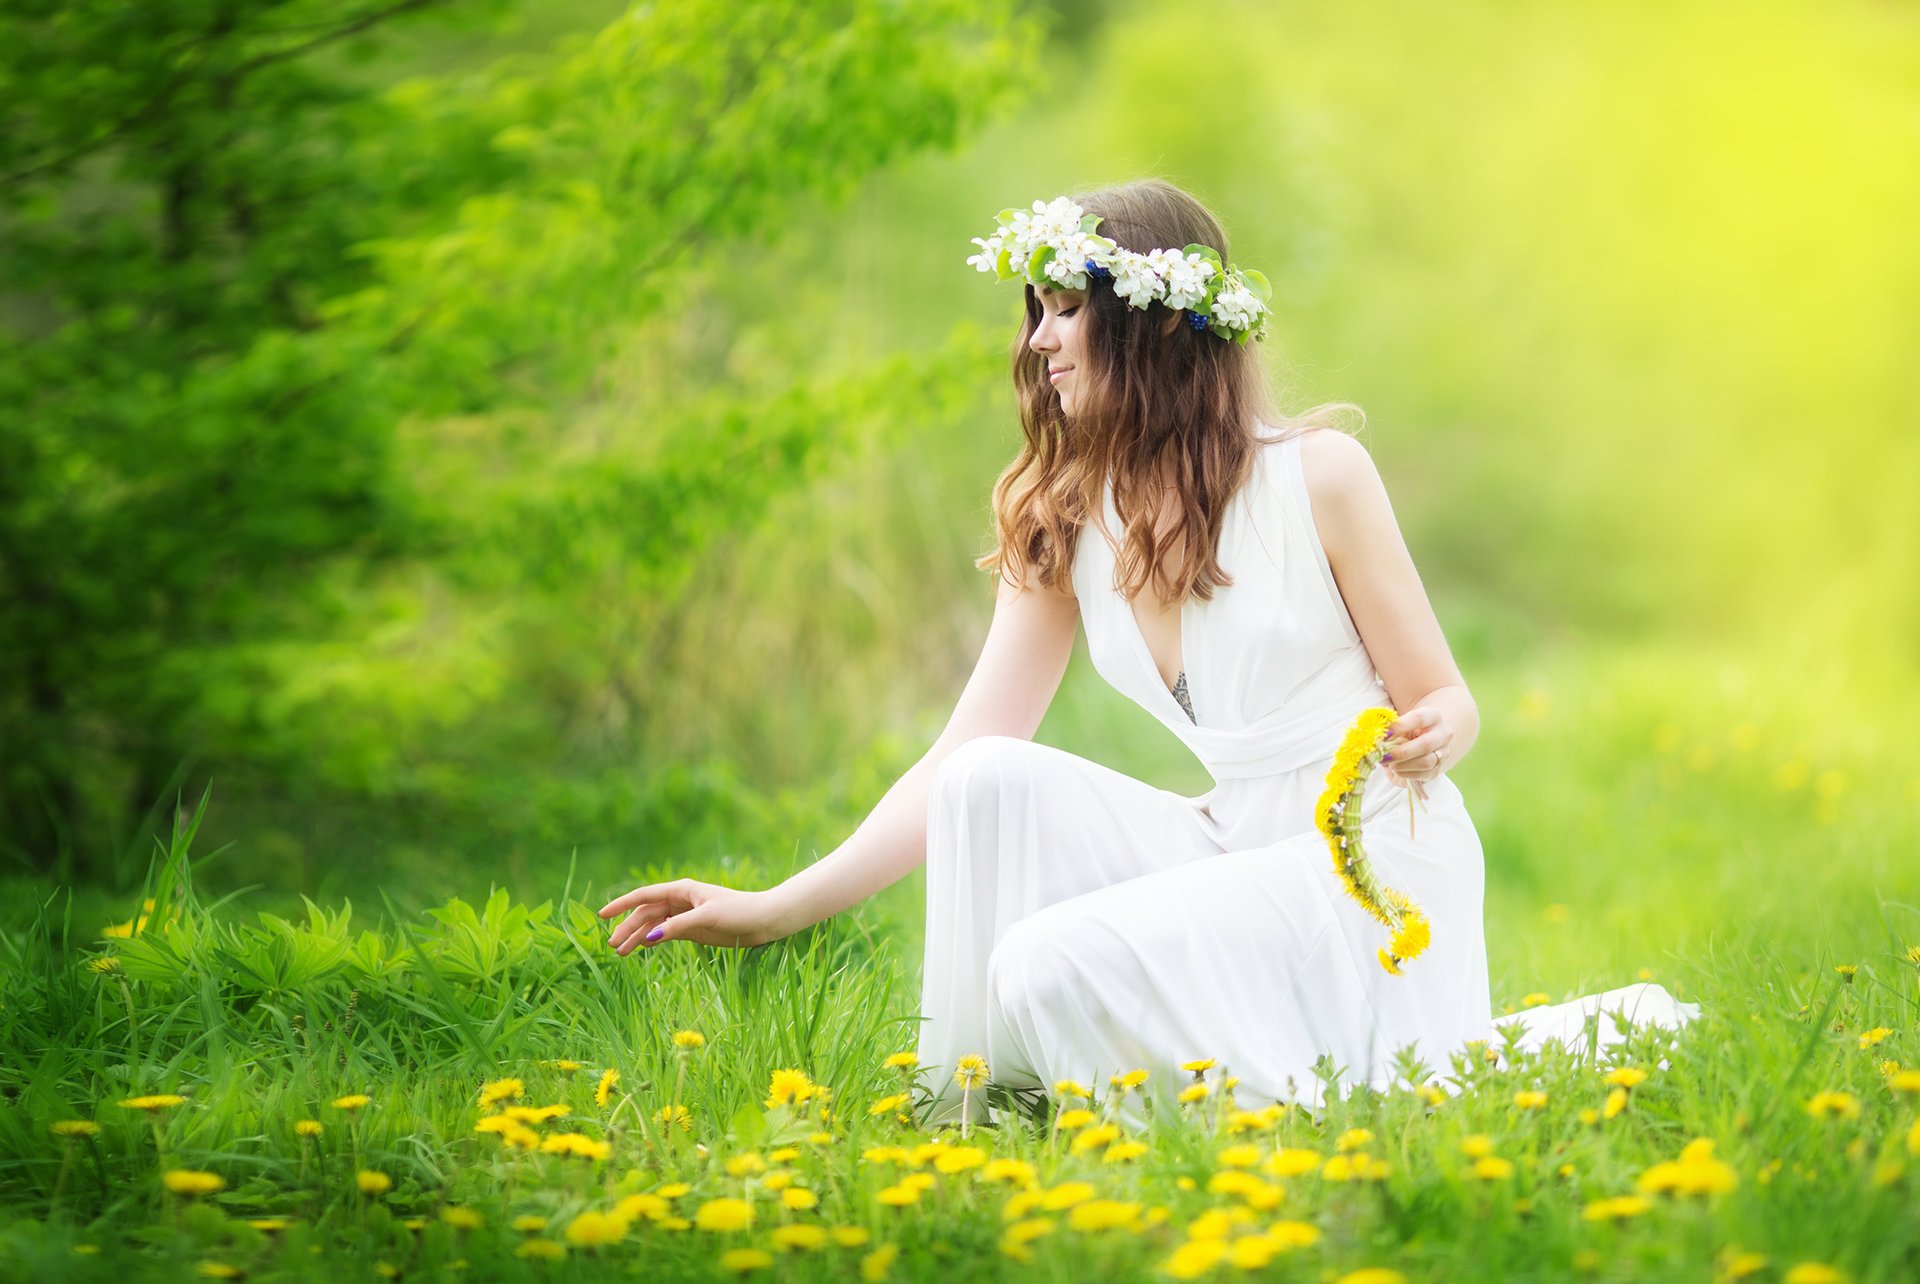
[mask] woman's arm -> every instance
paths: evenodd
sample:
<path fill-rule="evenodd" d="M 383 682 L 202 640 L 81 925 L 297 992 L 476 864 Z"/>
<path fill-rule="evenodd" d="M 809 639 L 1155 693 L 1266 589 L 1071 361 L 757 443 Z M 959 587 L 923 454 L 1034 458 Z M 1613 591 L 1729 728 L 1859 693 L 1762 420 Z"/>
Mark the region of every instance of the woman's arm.
<path fill-rule="evenodd" d="M 1069 661 L 1078 624 L 1078 600 L 1069 594 L 1012 586 L 1000 580 L 993 618 L 980 656 L 944 730 L 927 752 L 890 788 L 852 835 L 832 852 L 767 891 L 745 892 L 687 879 L 638 887 L 600 909 L 601 918 L 626 913 L 609 940 L 622 955 L 641 945 L 683 938 L 710 945 L 751 946 L 782 938 L 842 910 L 899 880 L 926 859 L 928 801 L 939 765 L 956 746 L 981 736 L 1002 735 L 1031 740 L 1058 689 Z"/>
<path fill-rule="evenodd" d="M 1429 779 L 1457 763 L 1470 749 L 1480 729 L 1477 707 L 1454 660 L 1397 523 L 1383 483 L 1367 449 L 1353 437 L 1335 430 L 1312 430 L 1301 441 L 1301 465 L 1316 527 L 1347 609 L 1401 718 L 1394 726 L 1400 740 L 1388 770 L 1405 779 Z"/>

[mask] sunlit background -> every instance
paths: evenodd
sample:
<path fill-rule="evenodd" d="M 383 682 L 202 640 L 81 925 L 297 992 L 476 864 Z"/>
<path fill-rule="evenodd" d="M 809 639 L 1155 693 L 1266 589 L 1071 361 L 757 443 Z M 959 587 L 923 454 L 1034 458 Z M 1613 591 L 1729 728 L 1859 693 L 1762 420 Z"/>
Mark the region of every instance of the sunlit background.
<path fill-rule="evenodd" d="M 833 848 L 938 732 L 980 648 L 990 610 L 988 489 L 1018 436 L 1005 360 L 1021 301 L 963 263 L 1000 208 L 1151 174 L 1204 199 L 1231 233 L 1230 257 L 1275 283 L 1270 372 L 1287 408 L 1350 399 L 1485 723 L 1480 749 L 1454 772 L 1488 843 L 1491 928 L 1592 906 L 1586 937 L 1541 932 L 1530 962 L 1571 976 L 1597 934 L 1653 949 L 1710 936 L 1695 896 L 1798 925 L 1809 911 L 1764 865 L 1768 807 L 1841 832 L 1834 914 L 1913 894 L 1920 775 L 1896 723 L 1920 687 L 1915 342 L 1920 333 L 1920 10 L 1850 3 L 1214 3 L 904 6 L 895 24 L 822 32 L 799 5 L 688 6 L 677 37 L 623 45 L 619 3 L 490 4 L 452 23 L 430 10 L 283 61 L 327 90 L 305 107 L 236 120 L 203 103 L 173 137 L 138 124 L 99 139 L 152 86 L 13 82 L 44 95 L 5 153 L 6 343 L 0 473 L 5 855 L 20 891 L 75 885 L 117 905 L 136 892 L 167 811 L 211 786 L 202 880 L 265 905 L 386 893 L 407 908 L 502 885 L 531 900 L 681 872 L 757 887 Z M 1190 794 L 1208 778 L 1170 735 L 1093 675 L 1081 648 L 1039 738 Z M 918 876 L 889 894 L 911 950 Z M 1643 852 L 1633 871 L 1586 858 L 1598 843 Z"/>

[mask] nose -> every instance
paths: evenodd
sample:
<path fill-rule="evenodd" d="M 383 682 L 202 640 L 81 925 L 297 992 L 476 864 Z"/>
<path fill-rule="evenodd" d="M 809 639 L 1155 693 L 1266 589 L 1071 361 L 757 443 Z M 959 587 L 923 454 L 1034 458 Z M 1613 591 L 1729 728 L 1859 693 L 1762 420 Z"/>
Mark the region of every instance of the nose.
<path fill-rule="evenodd" d="M 1051 318 L 1044 315 L 1042 320 L 1030 337 L 1029 348 L 1037 353 L 1051 352 L 1058 349 L 1059 343 L 1052 331 Z"/>

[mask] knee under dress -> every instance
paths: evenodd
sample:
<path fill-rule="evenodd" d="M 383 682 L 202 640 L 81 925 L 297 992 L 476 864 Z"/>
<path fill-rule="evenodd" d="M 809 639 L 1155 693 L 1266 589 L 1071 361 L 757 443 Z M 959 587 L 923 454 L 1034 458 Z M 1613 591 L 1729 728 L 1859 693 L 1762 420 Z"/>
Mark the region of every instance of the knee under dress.
<path fill-rule="evenodd" d="M 1179 1064 L 1213 1057 L 1245 1109 L 1286 1100 L 1317 1110 L 1325 1087 L 1312 1068 L 1324 1056 L 1342 1069 L 1340 1084 L 1390 1085 L 1395 1051 L 1408 1047 L 1440 1075 L 1466 1041 L 1494 1039 L 1483 922 L 1484 874 L 1481 844 L 1457 786 L 1436 778 L 1409 834 L 1405 793 L 1376 773 L 1362 802 L 1367 849 L 1382 880 L 1414 897 L 1432 920 L 1431 946 L 1393 977 L 1375 959 L 1386 932 L 1344 893 L 1311 815 L 1339 740 L 1360 710 L 1392 703 L 1350 618 L 1313 524 L 1296 435 L 1263 442 L 1249 480 L 1229 505 L 1218 551 L 1234 583 L 1181 607 L 1182 689 L 1164 685 L 1128 602 L 1115 590 L 1113 548 L 1096 524 L 1080 533 L 1072 574 L 1093 666 L 1110 685 L 1160 719 L 1208 767 L 1215 787 L 1190 799 L 1056 748 L 1007 736 L 966 741 L 941 762 L 928 803 L 927 918 L 918 1055 L 934 1097 L 923 1119 L 931 1125 L 958 1119 L 963 1099 L 952 1073 L 961 1055 L 983 1055 L 994 1084 L 1045 1090 L 1064 1077 L 1105 1092 L 1109 1075 L 1142 1067 L 1150 1074 L 1141 1091 L 1166 1103 L 1190 1079 Z M 1523 1046 L 1579 1040 L 1593 1013 L 1623 1011 L 1635 1023 L 1682 1024 L 1699 1013 L 1654 984 L 1637 984 L 1519 1013 Z M 1127 1098 L 1119 1116 L 1136 1128 L 1145 1122 L 1137 1097 Z M 965 1098 L 974 1121 L 989 1115 L 978 1090 Z M 1109 484 L 1103 526 L 1120 529 Z M 1602 1046 L 1622 1036 L 1612 1022 L 1598 1022 Z"/>

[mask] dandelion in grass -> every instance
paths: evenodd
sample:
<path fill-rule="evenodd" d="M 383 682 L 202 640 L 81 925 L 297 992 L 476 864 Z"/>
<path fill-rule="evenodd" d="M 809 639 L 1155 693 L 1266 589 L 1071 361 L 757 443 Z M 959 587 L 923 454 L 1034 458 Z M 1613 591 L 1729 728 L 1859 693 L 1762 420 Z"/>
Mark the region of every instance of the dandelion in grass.
<path fill-rule="evenodd" d="M 687 1052 L 703 1048 L 706 1041 L 704 1036 L 701 1032 L 691 1029 L 682 1029 L 672 1034 L 672 1041 L 674 1048 L 678 1051 Z"/>
<path fill-rule="evenodd" d="M 447 1206 L 440 1211 L 440 1218 L 444 1223 L 457 1230 L 476 1230 L 484 1227 L 484 1218 L 478 1211 L 462 1206 Z"/>
<path fill-rule="evenodd" d="M 899 1252 L 897 1244 L 884 1244 L 864 1256 L 860 1267 L 862 1279 L 870 1283 L 885 1279 Z"/>
<path fill-rule="evenodd" d="M 1835 965 L 1834 971 L 1840 975 L 1845 983 L 1849 984 L 1853 983 L 1858 971 L 1857 965 L 1847 964 Z"/>
<path fill-rule="evenodd" d="M 765 1108 L 771 1109 L 786 1105 L 803 1103 L 815 1093 L 815 1087 L 805 1073 L 796 1069 L 778 1069 L 773 1072 L 768 1096 L 764 1103 Z"/>
<path fill-rule="evenodd" d="M 1715 1281 L 1738 1281 L 1756 1274 L 1765 1268 L 1769 1260 L 1765 1254 L 1741 1249 L 1735 1245 L 1728 1245 L 1717 1254 L 1715 1260 Z"/>
<path fill-rule="evenodd" d="M 64 1138 L 90 1138 L 98 1135 L 99 1129 L 97 1124 L 87 1120 L 70 1119 L 57 1121 L 50 1125 L 50 1130 L 54 1135 Z"/>
<path fill-rule="evenodd" d="M 737 1248 L 724 1251 L 719 1255 L 718 1263 L 722 1270 L 743 1274 L 771 1267 L 774 1261 L 773 1255 L 765 1250 L 754 1248 Z"/>
<path fill-rule="evenodd" d="M 1069 1131 L 1092 1123 L 1099 1117 L 1094 1111 L 1084 1108 L 1077 1108 L 1060 1112 L 1054 1120 L 1058 1131 Z"/>
<path fill-rule="evenodd" d="M 585 1063 L 570 1059 L 542 1059 L 535 1062 L 541 1068 L 558 1070 L 563 1073 L 570 1074 L 582 1068 Z"/>
<path fill-rule="evenodd" d="M 515 1248 L 515 1256 L 523 1259 L 546 1260 L 560 1260 L 566 1256 L 568 1246 L 558 1241 L 542 1238 L 530 1238 Z"/>
<path fill-rule="evenodd" d="M 1920 945 L 1909 946 L 1905 954 L 1906 961 L 1915 966 L 1920 968 Z"/>
<path fill-rule="evenodd" d="M 516 1100 L 524 1094 L 524 1084 L 520 1078 L 505 1078 L 483 1083 L 479 1091 L 479 1103 L 482 1108 L 490 1107 L 504 1100 Z"/>
<path fill-rule="evenodd" d="M 1610 1121 L 1626 1109 L 1629 1099 L 1628 1089 L 1624 1087 L 1614 1087 L 1609 1091 L 1601 1112 L 1601 1117 Z M 1590 1112 L 1582 1111 L 1583 1116 Z"/>
<path fill-rule="evenodd" d="M 899 1113 L 911 1102 L 911 1093 L 901 1093 L 881 1098 L 869 1106 L 869 1117 Z"/>
<path fill-rule="evenodd" d="M 1183 1105 L 1187 1105 L 1205 1101 L 1211 1094 L 1213 1087 L 1202 1080 L 1185 1087 L 1177 1096 L 1178 1102 Z"/>
<path fill-rule="evenodd" d="M 1213 1068 L 1217 1063 L 1215 1059 L 1207 1058 L 1181 1063 L 1179 1069 L 1193 1073 L 1198 1078 L 1203 1077 L 1206 1071 Z"/>
<path fill-rule="evenodd" d="M 524 1234 L 537 1234 L 545 1230 L 550 1222 L 545 1216 L 531 1214 L 523 1214 L 515 1217 L 511 1220 L 510 1224 L 513 1229 Z"/>
<path fill-rule="evenodd" d="M 620 1242 L 626 1238 L 629 1228 L 627 1219 L 616 1214 L 588 1210 L 577 1213 L 564 1232 L 567 1242 L 573 1246 L 595 1248 Z"/>
<path fill-rule="evenodd" d="M 1652 1207 L 1650 1201 L 1644 1197 L 1628 1195 L 1604 1198 L 1589 1202 L 1582 1211 L 1583 1220 L 1597 1222 L 1620 1222 L 1642 1215 Z"/>
<path fill-rule="evenodd" d="M 765 1172 L 768 1166 L 766 1160 L 758 1152 L 748 1151 L 731 1156 L 725 1163 L 725 1169 L 730 1176 L 745 1177 Z"/>
<path fill-rule="evenodd" d="M 1521 1001 L 1522 1007 L 1532 1007 L 1545 1005 L 1551 1002 L 1551 996 L 1544 992 L 1533 992 L 1524 996 Z"/>
<path fill-rule="evenodd" d="M 1508 1160 L 1494 1155 L 1483 1155 L 1475 1160 L 1470 1171 L 1475 1179 L 1485 1181 L 1497 1181 L 1512 1178 L 1515 1166 Z"/>
<path fill-rule="evenodd" d="M 1852 1095 L 1843 1091 L 1821 1091 L 1810 1098 L 1805 1106 L 1806 1113 L 1817 1119 L 1856 1119 L 1860 1113 L 1859 1103 Z"/>
<path fill-rule="evenodd" d="M 361 1193 L 370 1196 L 380 1196 L 390 1191 L 393 1183 L 391 1177 L 383 1172 L 363 1169 L 356 1172 L 356 1186 Z"/>
<path fill-rule="evenodd" d="M 237 1279 L 243 1277 L 244 1271 L 239 1267 L 213 1259 L 206 1259 L 195 1263 L 195 1275 L 202 1278 L 223 1279 Z"/>
<path fill-rule="evenodd" d="M 653 1121 L 666 1125 L 677 1126 L 684 1132 L 690 1132 L 692 1127 L 692 1114 L 686 1105 L 676 1105 L 671 1107 L 663 1107 L 654 1114 Z"/>
<path fill-rule="evenodd" d="M 319 1137 L 323 1131 L 323 1126 L 319 1121 L 308 1119 L 303 1119 L 295 1122 L 292 1129 L 297 1136 L 304 1139 L 311 1139 Z"/>
<path fill-rule="evenodd" d="M 350 1113 L 359 1111 L 370 1103 L 371 1097 L 365 1094 L 350 1094 L 335 1099 L 330 1103 L 332 1107 Z"/>
<path fill-rule="evenodd" d="M 1797 1264 L 1788 1270 L 1783 1279 L 1785 1284 L 1847 1284 L 1847 1277 L 1842 1271 L 1828 1264 L 1808 1261 Z"/>
<path fill-rule="evenodd" d="M 593 1161 L 604 1161 L 610 1157 L 612 1148 L 608 1142 L 576 1133 L 556 1133 L 542 1140 L 539 1147 L 541 1153 L 562 1155 L 581 1158 Z"/>
<path fill-rule="evenodd" d="M 723 1197 L 709 1200 L 702 1204 L 696 1212 L 693 1220 L 695 1227 L 702 1231 L 714 1233 L 729 1233 L 749 1229 L 752 1224 L 752 1209 L 748 1202 L 740 1198 Z"/>
<path fill-rule="evenodd" d="M 918 1066 L 919 1059 L 916 1053 L 912 1051 L 904 1051 L 887 1056 L 882 1063 L 884 1068 L 910 1072 Z"/>
<path fill-rule="evenodd" d="M 1860 1033 L 1858 1040 L 1859 1048 L 1864 1049 L 1872 1047 L 1883 1041 L 1894 1032 L 1889 1027 L 1876 1027 Z"/>
<path fill-rule="evenodd" d="M 1375 1139 L 1374 1132 L 1364 1128 L 1348 1129 L 1336 1139 L 1336 1150 L 1343 1152 L 1348 1152 L 1358 1150 L 1372 1143 Z"/>
<path fill-rule="evenodd" d="M 1602 1081 L 1608 1085 L 1629 1090 L 1640 1085 L 1648 1078 L 1647 1072 L 1635 1067 L 1620 1067 L 1607 1072 Z"/>
<path fill-rule="evenodd" d="M 1110 1077 L 1110 1086 L 1118 1089 L 1122 1092 L 1137 1088 L 1145 1084 L 1150 1077 L 1148 1069 L 1139 1068 L 1120 1073 L 1117 1073 Z"/>
<path fill-rule="evenodd" d="M 172 1193 L 189 1198 L 194 1198 L 215 1193 L 224 1188 L 225 1180 L 216 1173 L 200 1170 L 173 1169 L 162 1174 L 162 1181 L 166 1189 Z"/>
<path fill-rule="evenodd" d="M 917 1187 L 910 1187 L 903 1184 L 896 1184 L 884 1188 L 877 1192 L 875 1197 L 880 1203 L 895 1207 L 903 1207 L 918 1203 L 921 1194 Z"/>
<path fill-rule="evenodd" d="M 1907 1095 L 1920 1095 L 1920 1069 L 1897 1069 L 1887 1073 L 1884 1080 L 1889 1089 L 1897 1093 Z"/>
<path fill-rule="evenodd" d="M 1544 1091 L 1534 1090 L 1523 1090 L 1514 1094 L 1513 1101 L 1515 1105 L 1524 1110 L 1535 1110 L 1543 1108 L 1547 1104 L 1548 1096 Z"/>
<path fill-rule="evenodd" d="M 989 1075 L 989 1067 L 984 1057 L 974 1054 L 967 1054 L 958 1058 L 953 1079 L 962 1086 L 961 1135 L 963 1139 L 968 1136 L 970 1121 L 970 1094 L 977 1087 L 983 1087 Z"/>
<path fill-rule="evenodd" d="M 1401 1273 L 1391 1269 L 1374 1267 L 1353 1271 L 1339 1278 L 1335 1284 L 1406 1284 L 1406 1277 Z"/>
<path fill-rule="evenodd" d="M 597 1106 L 604 1108 L 609 1104 L 614 1088 L 620 1080 L 620 1072 L 616 1069 L 607 1069 L 600 1078 L 595 1090 L 595 1102 Z"/>
<path fill-rule="evenodd" d="M 183 1105 L 187 1099 L 183 1096 L 176 1094 L 154 1094 L 124 1099 L 118 1103 L 121 1107 L 152 1114 Z"/>
<path fill-rule="evenodd" d="M 248 1219 L 246 1224 L 254 1230 L 269 1234 L 277 1234 L 290 1228 L 293 1223 L 291 1219 L 283 1217 L 265 1217 Z"/>
<path fill-rule="evenodd" d="M 120 958 L 112 955 L 102 955 L 89 960 L 87 964 L 88 968 L 97 974 L 104 974 L 120 972 L 123 966 Z"/>
<path fill-rule="evenodd" d="M 1241 1144 L 1224 1148 L 1217 1152 L 1216 1159 L 1221 1166 L 1231 1168 L 1251 1168 L 1258 1164 L 1261 1154 L 1260 1146 L 1248 1144 Z"/>

